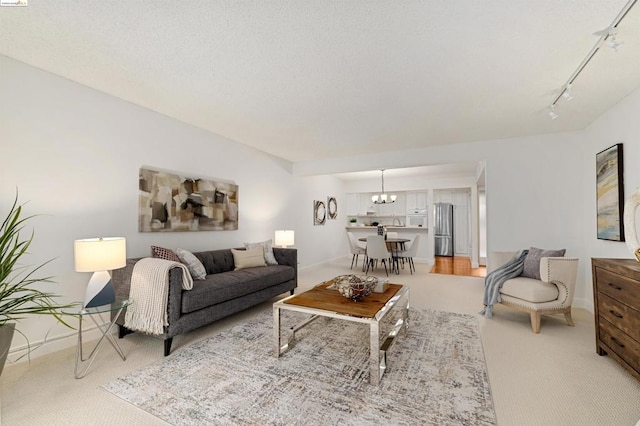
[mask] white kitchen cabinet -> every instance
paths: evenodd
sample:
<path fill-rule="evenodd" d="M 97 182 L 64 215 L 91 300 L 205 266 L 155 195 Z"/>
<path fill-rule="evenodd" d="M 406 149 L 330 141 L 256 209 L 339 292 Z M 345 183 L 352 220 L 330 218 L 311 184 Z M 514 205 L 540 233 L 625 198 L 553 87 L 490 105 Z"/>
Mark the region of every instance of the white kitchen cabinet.
<path fill-rule="evenodd" d="M 406 192 L 406 211 L 413 210 L 427 210 L 427 192 Z"/>
<path fill-rule="evenodd" d="M 347 216 L 354 216 L 358 215 L 359 211 L 359 194 L 355 193 L 347 193 L 345 199 L 346 197 L 345 204 L 346 204 L 345 211 Z"/>
<path fill-rule="evenodd" d="M 371 199 L 372 193 L 359 193 L 359 206 L 358 211 L 360 215 L 365 215 L 369 212 L 375 212 L 375 208 L 373 203 Z"/>

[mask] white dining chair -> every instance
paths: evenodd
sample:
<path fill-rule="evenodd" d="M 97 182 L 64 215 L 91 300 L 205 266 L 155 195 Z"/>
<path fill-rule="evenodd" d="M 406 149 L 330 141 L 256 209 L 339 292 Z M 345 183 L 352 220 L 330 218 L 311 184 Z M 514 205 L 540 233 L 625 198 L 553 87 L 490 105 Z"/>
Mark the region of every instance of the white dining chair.
<path fill-rule="evenodd" d="M 366 248 L 360 245 L 356 239 L 352 232 L 347 232 L 349 241 L 350 251 L 352 255 L 351 269 L 352 269 L 355 261 L 355 264 L 357 267 L 359 254 L 365 256 L 364 261 L 362 262 L 366 262 Z"/>
<path fill-rule="evenodd" d="M 366 273 L 368 273 L 370 267 L 372 268 L 375 262 L 379 260 L 383 263 L 385 267 L 385 271 L 388 277 L 388 270 L 387 265 L 391 257 L 391 254 L 387 248 L 385 241 L 383 236 L 375 235 L 371 235 L 367 237 L 367 245 L 366 249 L 367 255 L 368 260 L 367 261 Z"/>
<path fill-rule="evenodd" d="M 398 252 L 397 257 L 403 260 L 403 265 L 405 259 L 409 265 L 411 274 L 415 271 L 415 265 L 413 259 L 417 255 L 417 251 L 419 244 L 419 239 L 420 235 L 418 233 L 414 238 L 410 245 L 408 249 L 403 251 Z"/>

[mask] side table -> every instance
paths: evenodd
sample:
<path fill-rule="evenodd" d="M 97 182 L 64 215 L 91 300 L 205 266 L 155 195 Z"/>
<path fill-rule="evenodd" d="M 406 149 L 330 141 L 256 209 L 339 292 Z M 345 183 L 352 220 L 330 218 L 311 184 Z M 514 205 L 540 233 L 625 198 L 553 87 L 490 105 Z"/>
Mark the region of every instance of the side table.
<path fill-rule="evenodd" d="M 81 308 L 73 310 L 66 310 L 62 313 L 69 315 L 77 316 L 79 321 L 77 347 L 74 372 L 76 379 L 80 379 L 86 375 L 104 341 L 108 341 L 124 362 L 126 358 L 123 352 L 110 332 L 124 309 L 134 303 L 129 299 L 118 299 L 112 304 L 89 308 Z M 84 316 L 88 316 L 102 333 L 101 337 L 87 358 L 85 359 L 83 353 L 82 328 Z M 108 322 L 103 318 L 102 314 L 116 312 L 112 319 Z M 101 320 L 96 321 L 95 315 Z"/>

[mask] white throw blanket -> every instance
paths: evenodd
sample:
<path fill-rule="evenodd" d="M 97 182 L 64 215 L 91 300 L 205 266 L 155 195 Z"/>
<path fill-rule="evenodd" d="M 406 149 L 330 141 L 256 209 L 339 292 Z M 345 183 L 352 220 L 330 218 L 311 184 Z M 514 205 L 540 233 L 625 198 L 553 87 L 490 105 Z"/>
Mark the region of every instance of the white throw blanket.
<path fill-rule="evenodd" d="M 181 268 L 183 272 L 182 289 L 189 290 L 193 288 L 193 280 L 186 266 L 180 263 L 156 258 L 143 258 L 134 265 L 131 281 L 130 292 L 130 297 L 133 301 L 132 305 L 128 307 L 125 317 L 125 327 L 132 330 L 150 334 L 159 335 L 164 334 L 164 326 L 168 325 L 167 309 L 169 280 L 169 270 L 175 267 Z"/>

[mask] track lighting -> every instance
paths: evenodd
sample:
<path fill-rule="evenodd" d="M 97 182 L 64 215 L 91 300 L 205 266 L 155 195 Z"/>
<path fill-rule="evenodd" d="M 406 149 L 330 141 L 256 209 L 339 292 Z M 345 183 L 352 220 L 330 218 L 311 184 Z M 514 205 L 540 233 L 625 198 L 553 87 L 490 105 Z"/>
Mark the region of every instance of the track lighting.
<path fill-rule="evenodd" d="M 624 43 L 622 42 L 618 42 L 616 39 L 615 35 L 611 36 L 610 35 L 607 39 L 607 45 L 611 48 L 616 52 L 617 52 L 619 47 Z"/>
<path fill-rule="evenodd" d="M 572 100 L 574 98 L 571 92 L 571 85 L 568 85 L 564 90 L 562 94 L 562 97 L 568 102 Z"/>
<path fill-rule="evenodd" d="M 549 108 L 548 115 L 551 119 L 555 119 L 559 116 L 555 111 L 555 107 L 558 101 L 563 97 L 567 102 L 574 98 L 571 92 L 571 86 L 576 79 L 599 50 L 604 43 L 616 51 L 623 44 L 615 39 L 618 32 L 618 26 L 638 0 L 629 0 L 610 25 L 606 29 L 595 33 L 599 38 L 594 46 L 559 91 L 558 91 Z"/>

